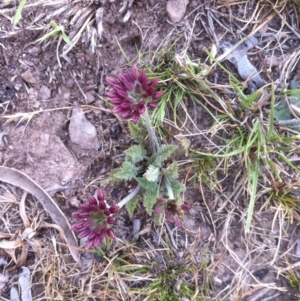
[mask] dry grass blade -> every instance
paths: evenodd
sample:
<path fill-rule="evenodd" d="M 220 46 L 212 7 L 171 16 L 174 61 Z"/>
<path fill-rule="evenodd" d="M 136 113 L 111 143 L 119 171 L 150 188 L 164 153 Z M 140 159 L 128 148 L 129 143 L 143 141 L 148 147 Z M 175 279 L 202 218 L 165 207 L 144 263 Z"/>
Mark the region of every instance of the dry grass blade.
<path fill-rule="evenodd" d="M 11 238 L 12 234 L 5 233 L 0 231 L 0 238 Z"/>
<path fill-rule="evenodd" d="M 17 240 L 13 241 L 1 241 L 0 244 L 0 249 L 13 249 L 23 246 L 25 242 L 25 240 Z"/>
<path fill-rule="evenodd" d="M 69 230 L 70 225 L 64 214 L 61 210 L 48 194 L 35 182 L 25 174 L 17 170 L 11 168 L 0 166 L 0 180 L 2 181 L 19 187 L 30 193 L 37 198 L 54 221 L 63 228 L 64 232 L 64 237 L 67 243 L 71 253 L 73 257 L 79 265 L 81 265 L 81 261 L 79 253 L 77 249 L 78 247 L 77 241 L 75 236 L 72 231 Z"/>

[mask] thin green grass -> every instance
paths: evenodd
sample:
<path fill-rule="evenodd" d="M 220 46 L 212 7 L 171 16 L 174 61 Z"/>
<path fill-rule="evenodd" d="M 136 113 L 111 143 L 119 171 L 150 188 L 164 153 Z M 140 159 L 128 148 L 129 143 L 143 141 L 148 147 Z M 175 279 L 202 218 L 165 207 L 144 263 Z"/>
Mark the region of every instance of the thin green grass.
<path fill-rule="evenodd" d="M 200 181 L 216 193 L 222 190 L 215 189 L 219 184 L 218 171 L 222 171 L 230 179 L 230 171 L 238 167 L 242 174 L 246 175 L 247 193 L 244 197 L 248 199 L 247 218 L 245 222 L 245 231 L 249 233 L 256 201 L 261 195 L 260 191 L 267 191 L 266 183 L 272 184 L 260 170 L 265 167 L 277 180 L 281 182 L 281 171 L 288 167 L 298 172 L 298 168 L 289 159 L 290 154 L 295 150 L 294 145 L 299 139 L 298 135 L 291 136 L 278 133 L 274 123 L 274 111 L 276 94 L 274 84 L 266 86 L 251 94 L 245 94 L 243 86 L 237 78 L 233 75 L 207 51 L 208 58 L 225 72 L 228 76 L 231 93 L 236 95 L 239 106 L 238 110 L 232 108 L 231 104 L 227 103 L 212 89 L 213 85 L 207 80 L 210 67 L 200 62 L 191 62 L 188 57 L 177 59 L 174 49 L 166 49 L 160 54 L 156 54 L 156 65 L 153 70 L 149 70 L 150 76 L 160 78 L 161 88 L 167 91 L 160 103 L 160 107 L 154 112 L 152 117 L 155 122 L 157 128 L 161 128 L 162 139 L 173 138 L 177 131 L 183 133 L 185 122 L 179 112 L 184 108 L 183 103 L 184 99 L 203 105 L 211 116 L 214 123 L 211 128 L 206 131 L 206 147 L 202 149 L 190 149 L 190 161 Z M 265 89 L 270 95 L 269 105 L 261 108 L 259 113 L 257 105 Z M 167 135 L 163 122 L 167 117 L 172 119 L 174 128 Z M 290 212 L 287 201 L 285 208 Z M 289 95 L 292 91 L 281 92 Z M 222 85 L 217 88 L 222 92 Z"/>
<path fill-rule="evenodd" d="M 108 294 L 125 295 L 129 296 L 133 299 L 139 297 L 145 300 L 179 301 L 185 298 L 201 301 L 205 300 L 202 293 L 203 289 L 198 287 L 198 276 L 195 280 L 193 275 L 198 275 L 200 269 L 206 269 L 206 262 L 203 257 L 203 263 L 199 265 L 193 263 L 189 256 L 194 256 L 190 253 L 179 261 L 178 260 L 175 253 L 168 248 L 160 249 L 152 249 L 152 247 L 146 251 L 132 245 L 128 245 L 120 254 L 113 254 L 110 256 L 112 259 L 107 258 L 107 262 L 103 263 L 104 272 L 103 276 L 107 279 L 105 291 L 102 296 Z"/>

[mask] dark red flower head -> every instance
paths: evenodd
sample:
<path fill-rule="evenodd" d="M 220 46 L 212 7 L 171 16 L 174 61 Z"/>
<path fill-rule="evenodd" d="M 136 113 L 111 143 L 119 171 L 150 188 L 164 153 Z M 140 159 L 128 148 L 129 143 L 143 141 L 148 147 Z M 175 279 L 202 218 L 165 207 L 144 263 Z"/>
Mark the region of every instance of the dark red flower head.
<path fill-rule="evenodd" d="M 115 236 L 113 229 L 111 229 L 111 225 L 114 223 L 114 219 L 112 215 L 118 211 L 119 207 L 115 205 L 108 207 L 104 199 L 104 195 L 102 190 L 98 189 L 96 193 L 96 197 L 89 195 L 88 198 L 88 204 L 81 204 L 79 211 L 72 213 L 72 216 L 82 220 L 73 225 L 70 229 L 73 231 L 78 231 L 79 233 L 78 237 L 81 238 L 88 237 L 86 245 L 86 249 L 98 246 L 106 236 L 114 240 Z"/>
<path fill-rule="evenodd" d="M 173 199 L 169 200 L 167 200 L 161 197 L 157 199 L 157 204 L 153 212 L 155 214 L 165 214 L 165 220 L 168 222 L 174 223 L 176 227 L 180 227 L 181 225 L 181 220 L 183 216 L 183 211 L 189 212 L 188 211 L 190 210 L 190 206 L 184 203 L 180 205 L 179 205 L 177 200 Z"/>
<path fill-rule="evenodd" d="M 164 92 L 160 91 L 154 91 L 158 83 L 158 79 L 149 80 L 144 70 L 139 71 L 134 64 L 131 69 L 124 74 L 120 74 L 117 78 L 107 77 L 106 82 L 111 86 L 112 90 L 106 94 L 109 98 L 111 103 L 115 105 L 112 113 L 118 113 L 124 118 L 131 118 L 135 123 L 145 111 L 147 107 L 151 108 L 155 108 L 158 106 L 156 102 L 158 100 L 163 96 Z"/>

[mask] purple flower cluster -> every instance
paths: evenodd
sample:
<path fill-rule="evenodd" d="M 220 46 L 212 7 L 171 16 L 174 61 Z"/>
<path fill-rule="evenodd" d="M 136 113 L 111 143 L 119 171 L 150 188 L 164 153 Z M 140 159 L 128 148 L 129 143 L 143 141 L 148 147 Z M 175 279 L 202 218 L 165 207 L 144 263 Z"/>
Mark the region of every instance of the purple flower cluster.
<path fill-rule="evenodd" d="M 181 219 L 183 215 L 183 211 L 189 212 L 188 211 L 190 210 L 190 206 L 184 203 L 184 204 L 179 205 L 177 200 L 173 199 L 169 200 L 167 200 L 163 198 L 158 198 L 157 200 L 157 204 L 153 212 L 155 214 L 160 214 L 164 213 L 165 215 L 165 220 L 168 222 L 174 223 L 176 227 L 180 227 L 181 225 Z"/>
<path fill-rule="evenodd" d="M 115 205 L 108 207 L 104 199 L 104 195 L 102 190 L 98 189 L 96 194 L 97 196 L 96 198 L 90 195 L 88 197 L 88 204 L 81 204 L 79 211 L 72 214 L 73 217 L 82 219 L 69 228 L 73 231 L 78 231 L 79 233 L 78 237 L 81 238 L 87 237 L 86 250 L 98 246 L 106 236 L 114 240 L 115 236 L 113 229 L 111 227 L 114 221 L 113 215 L 118 211 L 119 207 Z"/>
<path fill-rule="evenodd" d="M 106 80 L 113 90 L 107 93 L 111 103 L 115 106 L 112 113 L 118 113 L 124 118 L 132 118 L 133 122 L 137 122 L 140 117 L 145 111 L 147 107 L 151 108 L 155 108 L 159 105 L 155 102 L 163 96 L 164 92 L 160 91 L 154 91 L 158 83 L 158 79 L 149 80 L 144 70 L 139 71 L 134 64 L 131 69 L 124 74 L 118 75 L 117 79 L 108 76 Z"/>

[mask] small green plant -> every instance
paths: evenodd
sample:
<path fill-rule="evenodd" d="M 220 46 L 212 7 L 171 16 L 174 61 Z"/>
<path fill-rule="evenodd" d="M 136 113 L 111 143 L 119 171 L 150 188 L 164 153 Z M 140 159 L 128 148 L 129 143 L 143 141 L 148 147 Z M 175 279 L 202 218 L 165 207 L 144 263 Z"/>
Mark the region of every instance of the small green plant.
<path fill-rule="evenodd" d="M 108 267 L 105 261 L 103 267 L 106 271 L 105 279 L 108 279 L 107 284 L 107 291 L 111 293 L 115 291 L 119 294 L 124 294 L 129 295 L 132 300 L 163 301 L 179 301 L 187 298 L 190 300 L 200 301 L 207 300 L 203 297 L 208 293 L 209 288 L 206 282 L 208 278 L 204 271 L 207 267 L 207 258 L 203 252 L 201 264 L 197 264 L 191 259 L 195 246 L 198 242 L 192 243 L 190 251 L 185 252 L 181 258 L 180 258 L 168 248 L 154 249 L 150 244 L 151 250 L 144 250 L 137 247 L 132 244 L 128 244 L 118 251 L 109 262 Z M 97 254 L 102 254 L 97 250 Z M 104 261 L 108 259 L 104 257 Z"/>
<path fill-rule="evenodd" d="M 131 193 L 117 204 L 110 207 L 105 203 L 103 191 L 98 190 L 95 197 L 90 196 L 86 205 L 80 205 L 80 211 L 73 213 L 74 217 L 81 219 L 71 229 L 79 232 L 79 238 L 88 237 L 87 248 L 97 247 L 107 237 L 113 239 L 114 235 L 112 228 L 113 220 L 112 215 L 120 208 L 126 205 L 129 213 L 133 215 L 139 200 L 143 203 L 146 212 L 150 215 L 155 214 L 155 223 L 160 224 L 164 221 L 172 223 L 179 227 L 184 211 L 189 211 L 189 206 L 183 203 L 180 198 L 180 194 L 185 190 L 185 186 L 178 180 L 178 164 L 169 159 L 175 153 L 177 146 L 160 143 L 147 110 L 158 107 L 157 102 L 165 92 L 155 90 L 158 83 L 158 79 L 149 80 L 144 70 L 139 71 L 135 65 L 131 69 L 115 78 L 106 78 L 112 90 L 107 94 L 110 101 L 114 106 L 112 113 L 119 114 L 123 118 L 130 119 L 134 122 L 129 122 L 130 133 L 136 144 L 125 150 L 125 158 L 120 167 L 112 171 L 108 180 L 113 182 L 126 181 L 134 181 L 136 187 Z"/>
<path fill-rule="evenodd" d="M 300 289 L 300 278 L 297 272 L 295 272 L 292 268 L 288 273 L 288 279 L 290 284 L 293 288 Z"/>
<path fill-rule="evenodd" d="M 173 263 L 173 265 L 171 260 L 162 270 L 161 264 L 157 263 L 152 266 L 153 270 L 159 271 L 159 275 L 156 271 L 156 276 L 154 280 L 148 286 L 145 291 L 148 291 L 148 298 L 145 300 L 151 301 L 155 301 L 159 300 L 166 301 L 178 301 L 182 300 L 182 296 L 190 298 L 195 294 L 195 290 L 194 285 L 185 281 L 181 279 L 179 280 L 182 276 L 191 272 L 190 268 L 185 268 L 182 264 L 178 263 Z M 199 296 L 196 300 L 200 300 L 203 299 Z"/>
<path fill-rule="evenodd" d="M 65 27 L 61 25 L 57 25 L 55 21 L 52 20 L 50 23 L 53 29 L 52 31 L 44 35 L 44 36 L 37 40 L 38 42 L 42 42 L 52 37 L 57 35 L 61 36 L 64 41 L 69 45 L 72 46 L 72 43 L 66 34 L 64 28 Z"/>

